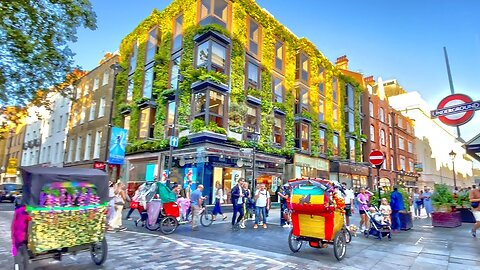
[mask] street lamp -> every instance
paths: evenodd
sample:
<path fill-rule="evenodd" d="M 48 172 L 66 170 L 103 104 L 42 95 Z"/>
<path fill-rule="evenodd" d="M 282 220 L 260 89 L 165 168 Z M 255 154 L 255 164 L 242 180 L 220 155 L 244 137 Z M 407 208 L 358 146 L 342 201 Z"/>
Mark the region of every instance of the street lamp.
<path fill-rule="evenodd" d="M 254 144 L 253 146 L 252 157 L 252 190 L 255 191 L 254 189 L 256 188 L 256 175 L 255 177 L 256 167 L 255 165 L 256 161 L 256 147 L 258 142 L 260 138 L 260 133 L 257 132 L 255 128 L 255 131 L 251 134 L 251 138 Z"/>
<path fill-rule="evenodd" d="M 175 136 L 178 117 L 179 94 L 180 86 L 180 82 L 183 81 L 183 76 L 179 73 L 177 76 L 177 84 L 175 90 L 175 97 L 174 101 L 175 105 L 174 112 L 174 117 L 173 121 L 172 126 L 171 136 Z M 170 178 L 172 166 L 173 154 L 173 148 L 172 143 L 170 143 L 169 152 L 168 173 L 166 181 L 166 185 L 169 186 L 170 184 Z"/>
<path fill-rule="evenodd" d="M 455 164 L 455 160 L 454 162 L 456 155 L 456 153 L 452 150 L 449 154 L 449 155 L 452 160 L 453 177 L 454 183 L 454 189 L 455 191 L 457 187 L 456 180 Z"/>
<path fill-rule="evenodd" d="M 114 71 L 113 82 L 111 98 L 110 107 L 109 117 L 107 129 L 107 138 L 106 142 L 105 159 L 105 170 L 108 174 L 108 159 L 110 147 L 111 134 L 113 115 L 113 110 L 115 97 L 116 85 L 116 79 L 119 72 L 123 71 L 123 68 L 118 63 L 114 63 L 110 65 L 110 68 Z"/>

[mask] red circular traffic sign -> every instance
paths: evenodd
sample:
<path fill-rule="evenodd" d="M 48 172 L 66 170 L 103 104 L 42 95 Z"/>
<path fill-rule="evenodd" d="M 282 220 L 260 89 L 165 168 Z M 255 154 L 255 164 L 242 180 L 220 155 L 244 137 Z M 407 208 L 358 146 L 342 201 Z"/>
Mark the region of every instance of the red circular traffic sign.
<path fill-rule="evenodd" d="M 452 126 L 457 126 L 462 125 L 471 120 L 474 114 L 474 110 L 469 110 L 471 111 L 462 112 L 455 114 L 448 115 L 442 116 L 438 116 L 439 120 L 445 124 Z M 448 96 L 441 100 L 436 109 L 439 110 L 453 106 L 457 105 L 461 105 L 467 103 L 471 103 L 473 100 L 469 96 L 462 94 L 453 94 Z"/>
<path fill-rule="evenodd" d="M 383 153 L 383 152 L 377 150 L 373 150 L 369 155 L 369 160 L 372 165 L 379 166 L 383 164 L 385 157 Z"/>

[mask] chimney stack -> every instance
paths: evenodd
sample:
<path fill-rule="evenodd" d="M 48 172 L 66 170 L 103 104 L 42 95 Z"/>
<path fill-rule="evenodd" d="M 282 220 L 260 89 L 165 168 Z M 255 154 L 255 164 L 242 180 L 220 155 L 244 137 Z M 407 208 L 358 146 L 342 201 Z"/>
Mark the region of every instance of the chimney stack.
<path fill-rule="evenodd" d="M 348 61 L 349 61 L 346 55 L 345 55 L 338 57 L 336 61 L 336 67 L 340 69 L 347 70 L 348 70 Z"/>
<path fill-rule="evenodd" d="M 364 78 L 364 82 L 368 85 L 373 86 L 375 84 L 375 80 L 373 76 L 372 75 Z"/>

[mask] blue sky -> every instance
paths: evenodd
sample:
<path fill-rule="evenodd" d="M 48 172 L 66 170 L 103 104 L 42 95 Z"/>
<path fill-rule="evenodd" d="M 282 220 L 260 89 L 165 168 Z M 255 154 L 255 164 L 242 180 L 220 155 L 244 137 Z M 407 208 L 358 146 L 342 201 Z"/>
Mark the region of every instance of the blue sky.
<path fill-rule="evenodd" d="M 480 76 L 480 1 L 472 0 L 406 0 L 400 1 L 366 0 L 323 1 L 319 0 L 257 0 L 260 6 L 264 7 L 278 20 L 298 36 L 303 36 L 311 40 L 330 61 L 335 62 L 337 57 L 346 54 L 350 61 L 349 66 L 351 70 L 361 72 L 366 76 L 372 75 L 376 78 L 380 76 L 383 80 L 396 79 L 408 91 L 419 91 L 433 109 L 442 98 L 450 93 L 442 46 L 447 47 L 452 74 L 456 92 L 469 95 L 475 100 L 480 100 L 480 90 L 477 81 Z M 169 4 L 171 0 L 91 0 L 98 19 L 96 31 L 80 29 L 78 33 L 78 41 L 70 47 L 77 54 L 75 58 L 77 64 L 88 70 L 93 69 L 106 51 L 116 51 L 123 37 L 129 33 L 155 8 L 161 10 Z M 472 121 L 461 127 L 462 137 L 467 140 L 478 134 L 480 122 L 480 110 Z"/>

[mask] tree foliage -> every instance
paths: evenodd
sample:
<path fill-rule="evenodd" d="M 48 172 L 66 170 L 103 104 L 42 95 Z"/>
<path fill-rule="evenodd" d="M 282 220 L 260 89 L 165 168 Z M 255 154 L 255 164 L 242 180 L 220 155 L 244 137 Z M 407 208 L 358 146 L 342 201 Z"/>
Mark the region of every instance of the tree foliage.
<path fill-rule="evenodd" d="M 96 17 L 89 0 L 17 0 L 15 1 L 0 1 L 0 108 L 9 105 L 22 106 L 29 102 L 38 91 L 64 82 L 66 77 L 74 68 L 73 58 L 74 54 L 68 47 L 68 42 L 75 42 L 77 38 L 77 27 L 83 27 L 96 30 Z M 51 87 L 48 91 L 54 91 Z"/>

